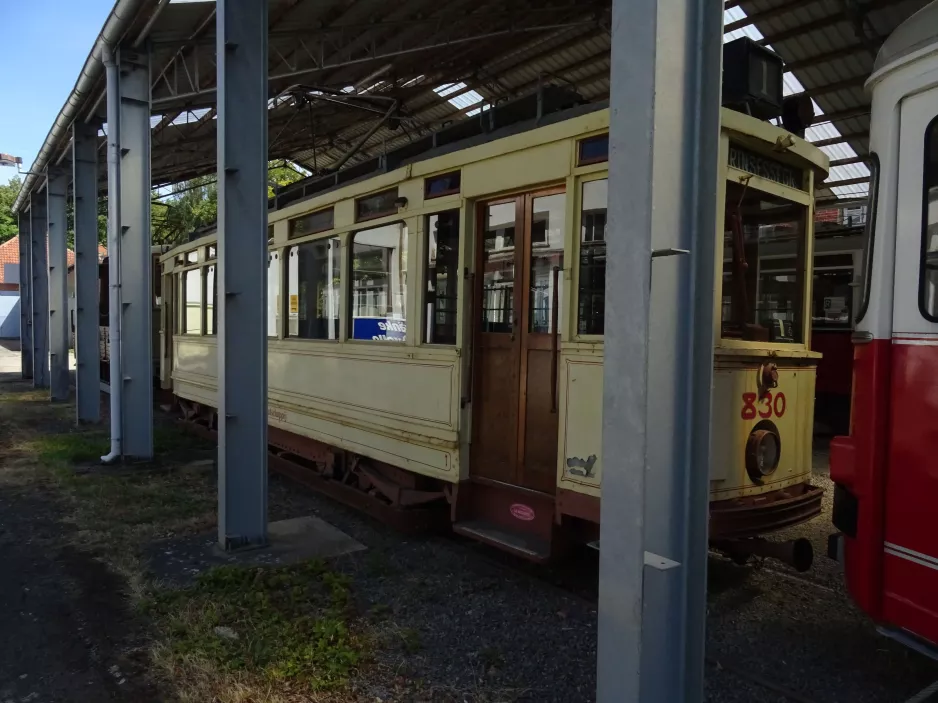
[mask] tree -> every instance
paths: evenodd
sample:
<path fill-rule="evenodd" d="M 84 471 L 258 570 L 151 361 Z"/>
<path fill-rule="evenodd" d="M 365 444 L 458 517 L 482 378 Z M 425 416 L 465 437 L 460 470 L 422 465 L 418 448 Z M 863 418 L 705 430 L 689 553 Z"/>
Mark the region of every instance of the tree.
<path fill-rule="evenodd" d="M 154 244 L 176 245 L 185 241 L 188 236 L 201 228 L 214 223 L 217 219 L 217 184 L 213 175 L 207 175 L 172 185 L 169 192 L 156 196 L 151 206 L 151 218 L 152 240 Z M 281 186 L 290 184 L 304 178 L 308 175 L 284 160 L 269 163 L 268 182 Z M 273 185 L 268 185 L 268 197 L 272 197 L 274 193 Z"/>
<path fill-rule="evenodd" d="M 97 234 L 98 244 L 107 248 L 107 219 L 108 203 L 106 198 L 97 200 Z M 67 201 L 66 210 L 66 242 L 68 248 L 74 250 L 75 244 L 74 201 L 70 196 Z"/>
<path fill-rule="evenodd" d="M 205 226 L 215 222 L 217 215 L 217 186 L 213 177 L 203 176 L 171 186 L 170 192 L 155 200 L 151 206 L 151 220 L 152 240 L 154 244 L 176 245 L 182 242 L 192 233 Z"/>
<path fill-rule="evenodd" d="M 12 212 L 12 207 L 20 188 L 21 182 L 19 176 L 12 178 L 6 185 L 0 185 L 0 244 L 12 238 L 18 234 L 18 217 Z"/>
<path fill-rule="evenodd" d="M 274 193 L 274 187 L 270 183 L 276 183 L 276 185 L 281 187 L 295 182 L 304 178 L 309 174 L 302 171 L 286 160 L 269 163 L 268 178 L 268 197 L 273 197 Z"/>

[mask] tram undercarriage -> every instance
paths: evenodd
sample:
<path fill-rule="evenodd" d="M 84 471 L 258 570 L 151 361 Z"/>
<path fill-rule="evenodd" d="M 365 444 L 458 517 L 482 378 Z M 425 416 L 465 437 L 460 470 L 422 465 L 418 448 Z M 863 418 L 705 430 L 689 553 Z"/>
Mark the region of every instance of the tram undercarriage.
<path fill-rule="evenodd" d="M 453 484 L 411 472 L 268 425 L 269 469 L 373 517 L 397 530 L 408 533 L 451 528 L 457 533 L 485 542 L 530 560 L 543 562 L 575 544 L 587 544 L 598 548 L 599 520 L 598 501 L 583 501 L 576 492 L 562 490 L 555 501 L 535 491 L 519 491 L 517 487 L 476 479 Z M 768 541 L 760 536 L 804 522 L 820 514 L 823 490 L 806 484 L 749 498 L 738 498 L 710 503 L 710 539 L 712 547 L 741 564 L 753 556 L 778 559 L 802 571 L 810 569 L 814 552 L 808 540 Z M 214 408 L 174 396 L 172 405 L 163 407 L 176 415 L 184 428 L 217 440 L 217 416 Z M 499 515 L 510 510 L 519 495 L 535 515 L 527 532 L 499 528 Z"/>

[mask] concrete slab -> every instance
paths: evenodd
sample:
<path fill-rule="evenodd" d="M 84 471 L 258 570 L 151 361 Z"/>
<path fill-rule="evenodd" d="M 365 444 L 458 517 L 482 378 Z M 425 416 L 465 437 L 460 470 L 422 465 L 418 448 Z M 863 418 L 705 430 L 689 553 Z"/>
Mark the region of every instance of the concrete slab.
<path fill-rule="evenodd" d="M 268 527 L 269 543 L 266 547 L 226 553 L 218 548 L 215 533 L 161 541 L 152 545 L 146 552 L 147 562 L 154 577 L 181 584 L 190 582 L 201 573 L 213 567 L 228 564 L 267 566 L 280 566 L 315 558 L 327 559 L 363 550 L 367 548 L 335 527 L 315 516 L 307 516 L 270 523 Z"/>
<path fill-rule="evenodd" d="M 3 340 L 0 344 L 0 376 L 8 376 L 17 378 L 21 378 L 21 365 L 18 340 Z"/>

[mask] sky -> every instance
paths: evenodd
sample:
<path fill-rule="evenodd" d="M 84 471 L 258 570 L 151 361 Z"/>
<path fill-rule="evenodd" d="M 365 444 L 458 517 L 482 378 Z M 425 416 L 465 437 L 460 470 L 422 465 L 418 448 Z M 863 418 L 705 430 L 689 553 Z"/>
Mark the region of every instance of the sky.
<path fill-rule="evenodd" d="M 0 152 L 22 157 L 24 170 L 32 164 L 55 118 L 69 94 L 107 16 L 114 4 L 114 0 L 0 0 L 0 27 L 4 28 L 5 41 L 3 67 L 0 71 Z M 0 166 L 0 184 L 4 184 L 17 174 L 14 168 Z"/>

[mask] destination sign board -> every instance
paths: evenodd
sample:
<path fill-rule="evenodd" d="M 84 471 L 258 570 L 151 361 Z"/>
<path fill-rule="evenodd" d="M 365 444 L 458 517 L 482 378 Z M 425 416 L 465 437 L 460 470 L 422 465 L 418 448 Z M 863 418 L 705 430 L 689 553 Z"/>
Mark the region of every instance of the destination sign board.
<path fill-rule="evenodd" d="M 777 183 L 782 185 L 800 190 L 805 190 L 803 173 L 798 169 L 772 159 L 750 151 L 732 143 L 729 148 L 728 162 L 729 166 Z"/>

